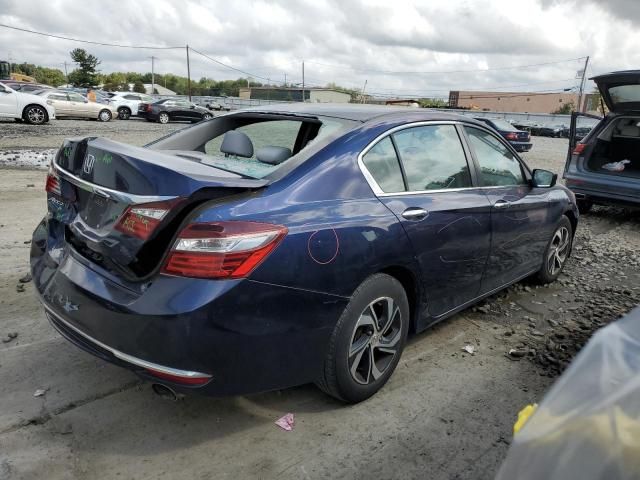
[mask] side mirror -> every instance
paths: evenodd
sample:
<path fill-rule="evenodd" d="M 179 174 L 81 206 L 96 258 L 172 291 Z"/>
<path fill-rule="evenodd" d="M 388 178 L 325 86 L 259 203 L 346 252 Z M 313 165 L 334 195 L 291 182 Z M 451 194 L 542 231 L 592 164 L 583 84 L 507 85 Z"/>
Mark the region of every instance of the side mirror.
<path fill-rule="evenodd" d="M 190 109 L 195 109 L 195 105 L 190 105 Z"/>
<path fill-rule="evenodd" d="M 552 187 L 556 184 L 557 178 L 557 174 L 547 170 L 541 169 L 534 169 L 532 177 L 532 183 L 534 187 L 548 188 Z"/>

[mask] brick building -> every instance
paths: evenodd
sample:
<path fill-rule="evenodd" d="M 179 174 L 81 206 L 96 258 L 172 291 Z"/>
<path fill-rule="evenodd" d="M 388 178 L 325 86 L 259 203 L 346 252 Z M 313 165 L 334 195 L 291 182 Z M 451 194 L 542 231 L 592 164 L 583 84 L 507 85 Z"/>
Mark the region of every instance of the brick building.
<path fill-rule="evenodd" d="M 551 113 L 571 101 L 576 109 L 578 101 L 578 95 L 574 93 L 519 92 L 494 92 L 472 91 L 450 91 L 449 98 L 449 106 L 453 108 L 462 108 L 475 110 L 532 113 Z M 587 110 L 596 110 L 595 106 L 591 105 L 594 99 L 593 95 L 587 94 L 583 96 L 583 103 Z"/>

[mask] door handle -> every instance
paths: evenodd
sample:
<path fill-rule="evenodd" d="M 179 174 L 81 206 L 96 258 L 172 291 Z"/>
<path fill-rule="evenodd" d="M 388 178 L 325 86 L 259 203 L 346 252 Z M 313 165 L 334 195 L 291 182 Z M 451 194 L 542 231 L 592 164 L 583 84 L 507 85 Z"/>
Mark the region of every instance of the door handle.
<path fill-rule="evenodd" d="M 429 215 L 428 211 L 421 208 L 414 207 L 410 207 L 402 213 L 402 217 L 408 220 L 417 221 L 421 220 L 425 218 Z"/>
<path fill-rule="evenodd" d="M 494 208 L 499 209 L 505 209 L 510 207 L 512 203 L 504 200 L 498 200 L 493 204 Z"/>

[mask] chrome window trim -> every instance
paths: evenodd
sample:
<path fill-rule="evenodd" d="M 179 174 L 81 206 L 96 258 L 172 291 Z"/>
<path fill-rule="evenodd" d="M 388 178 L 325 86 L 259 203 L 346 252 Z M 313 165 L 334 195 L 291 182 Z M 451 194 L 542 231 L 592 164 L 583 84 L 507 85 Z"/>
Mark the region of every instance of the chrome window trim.
<path fill-rule="evenodd" d="M 76 176 L 59 166 L 54 159 L 52 163 L 57 175 L 82 189 L 99 195 L 103 197 L 133 204 L 155 202 L 169 200 L 177 198 L 174 196 L 138 195 L 114 190 L 106 187 L 98 186 L 90 182 Z"/>
<path fill-rule="evenodd" d="M 382 133 L 372 140 L 359 154 L 357 158 L 357 162 L 362 174 L 372 190 L 377 197 L 385 197 L 440 193 L 451 192 L 457 192 L 471 190 L 484 190 L 527 186 L 527 184 L 523 184 L 496 186 L 476 186 L 446 189 L 441 189 L 414 191 L 384 192 L 380 187 L 364 163 L 363 158 L 378 142 L 398 131 L 419 126 L 442 125 L 452 125 L 469 126 L 483 130 L 495 137 L 504 145 L 504 141 L 488 128 L 484 124 L 459 121 L 443 120 L 431 120 L 429 121 L 418 121 L 397 126 Z M 528 172 L 528 167 L 524 165 L 520 158 L 515 154 L 516 161 Z M 465 155 L 468 165 L 470 159 L 466 157 L 466 151 Z M 512 151 L 511 147 L 507 146 L 508 150 Z M 460 138 L 461 146 L 464 146 Z"/>
<path fill-rule="evenodd" d="M 161 365 L 138 358 L 124 353 L 97 340 L 76 327 L 53 311 L 48 305 L 44 304 L 47 315 L 51 315 L 78 334 L 98 346 L 108 351 L 117 358 L 128 363 L 144 368 L 153 370 L 172 375 L 185 378 L 211 378 L 211 375 L 195 371 L 181 370 Z"/>

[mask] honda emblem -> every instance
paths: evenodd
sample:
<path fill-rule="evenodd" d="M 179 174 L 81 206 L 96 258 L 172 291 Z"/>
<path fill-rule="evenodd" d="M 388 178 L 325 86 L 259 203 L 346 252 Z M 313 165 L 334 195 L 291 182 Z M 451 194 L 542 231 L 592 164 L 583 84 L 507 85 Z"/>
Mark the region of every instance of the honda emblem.
<path fill-rule="evenodd" d="M 84 161 L 83 166 L 83 172 L 89 175 L 92 171 L 96 160 L 94 155 L 90 154 L 88 154 Z"/>

